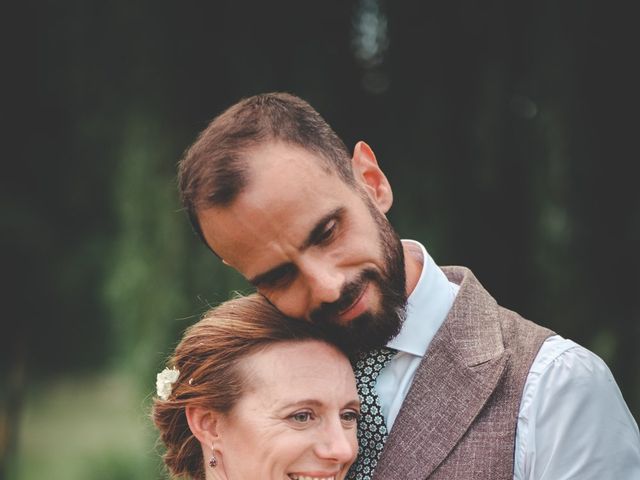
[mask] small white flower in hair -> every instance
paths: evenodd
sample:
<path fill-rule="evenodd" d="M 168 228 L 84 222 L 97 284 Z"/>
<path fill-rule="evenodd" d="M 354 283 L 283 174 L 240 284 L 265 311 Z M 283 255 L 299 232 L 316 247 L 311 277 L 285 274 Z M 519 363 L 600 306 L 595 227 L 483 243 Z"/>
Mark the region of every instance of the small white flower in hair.
<path fill-rule="evenodd" d="M 166 368 L 161 372 L 157 374 L 156 386 L 157 392 L 157 396 L 164 401 L 168 400 L 168 399 L 171 394 L 172 390 L 172 386 L 177 380 L 179 376 L 179 371 L 174 367 L 170 368 Z"/>

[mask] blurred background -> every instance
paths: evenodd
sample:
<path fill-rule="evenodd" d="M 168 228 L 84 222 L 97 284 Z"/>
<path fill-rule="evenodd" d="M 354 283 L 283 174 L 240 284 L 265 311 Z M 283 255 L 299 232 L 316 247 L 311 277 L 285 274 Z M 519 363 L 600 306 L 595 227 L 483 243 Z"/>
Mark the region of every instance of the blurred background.
<path fill-rule="evenodd" d="M 628 4 L 590 0 L 487 1 L 455 0 L 446 2 L 369 0 L 281 1 L 64 1 L 16 2 L 5 15 L 3 35 L 6 134 L 1 194 L 4 309 L 0 337 L 0 479 L 165 479 L 148 413 L 156 375 L 181 333 L 204 309 L 227 298 L 233 291 L 250 292 L 243 280 L 216 260 L 195 238 L 177 201 L 174 172 L 180 155 L 212 117 L 243 96 L 274 90 L 289 91 L 309 100 L 351 147 L 362 138 L 371 145 L 394 188 L 396 202 L 389 216 L 402 237 L 422 240 L 437 263 L 467 265 L 500 303 L 592 349 L 607 361 L 636 419 L 640 418 L 640 254 L 640 196 L 636 177 L 637 149 L 638 30 Z"/>

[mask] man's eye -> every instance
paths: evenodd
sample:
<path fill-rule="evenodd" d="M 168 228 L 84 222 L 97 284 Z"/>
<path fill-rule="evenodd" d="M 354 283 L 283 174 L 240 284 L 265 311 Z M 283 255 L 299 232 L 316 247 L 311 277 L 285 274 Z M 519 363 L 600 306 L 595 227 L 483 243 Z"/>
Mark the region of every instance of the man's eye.
<path fill-rule="evenodd" d="M 328 242 L 334 235 L 337 228 L 337 224 L 336 220 L 332 220 L 320 234 L 317 239 L 317 243 L 320 244 Z"/>
<path fill-rule="evenodd" d="M 254 285 L 259 289 L 263 289 L 267 290 L 286 287 L 293 280 L 296 271 L 294 265 L 286 265 L 271 273 L 268 277 L 263 279 Z"/>
<path fill-rule="evenodd" d="M 311 412 L 305 412 L 307 411 L 303 412 L 299 412 L 295 413 L 289 417 L 292 420 L 298 423 L 306 423 L 312 419 L 312 415 Z"/>

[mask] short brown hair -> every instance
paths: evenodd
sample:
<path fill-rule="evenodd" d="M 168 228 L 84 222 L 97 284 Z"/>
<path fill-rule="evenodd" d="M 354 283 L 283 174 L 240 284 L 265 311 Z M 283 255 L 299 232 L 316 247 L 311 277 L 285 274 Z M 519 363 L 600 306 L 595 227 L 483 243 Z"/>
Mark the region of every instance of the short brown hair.
<path fill-rule="evenodd" d="M 205 478 L 203 457 L 200 444 L 189 429 L 185 410 L 187 406 L 199 406 L 224 414 L 231 410 L 245 391 L 245 380 L 240 363 L 243 359 L 270 346 L 281 342 L 318 340 L 328 342 L 323 334 L 312 323 L 286 318 L 258 293 L 230 300 L 206 312 L 201 320 L 186 330 L 168 364 L 179 371 L 179 378 L 173 385 L 172 392 L 167 400 L 154 398 L 152 418 L 160 433 L 160 437 L 166 448 L 163 461 L 173 475 L 201 480 Z"/>
<path fill-rule="evenodd" d="M 355 184 L 348 152 L 343 142 L 316 110 L 303 100 L 293 95 L 285 93 L 266 93 L 244 99 L 235 104 L 214 119 L 186 152 L 178 167 L 178 185 L 181 201 L 196 232 L 204 240 L 197 215 L 199 209 L 208 207 L 229 205 L 248 184 L 248 167 L 245 154 L 251 149 L 269 141 L 280 140 L 303 148 L 319 155 L 327 169 L 334 171 L 349 185 Z"/>

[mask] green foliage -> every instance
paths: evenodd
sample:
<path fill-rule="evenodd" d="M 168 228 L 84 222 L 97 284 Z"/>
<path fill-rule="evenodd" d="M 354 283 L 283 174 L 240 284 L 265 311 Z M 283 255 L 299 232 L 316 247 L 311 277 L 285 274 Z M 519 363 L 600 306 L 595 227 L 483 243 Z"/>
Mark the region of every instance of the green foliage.
<path fill-rule="evenodd" d="M 152 372 L 158 361 L 157 354 L 165 349 L 170 322 L 186 310 L 187 303 L 184 279 L 188 272 L 185 256 L 186 234 L 178 216 L 178 207 L 172 178 L 163 166 L 172 162 L 166 156 L 174 149 L 167 145 L 168 134 L 159 127 L 157 120 L 134 112 L 125 124 L 122 149 L 113 182 L 114 187 L 113 200 L 118 224 L 109 259 L 105 285 L 105 304 L 112 322 L 114 336 L 115 356 L 119 366 L 128 368 L 139 374 Z"/>

